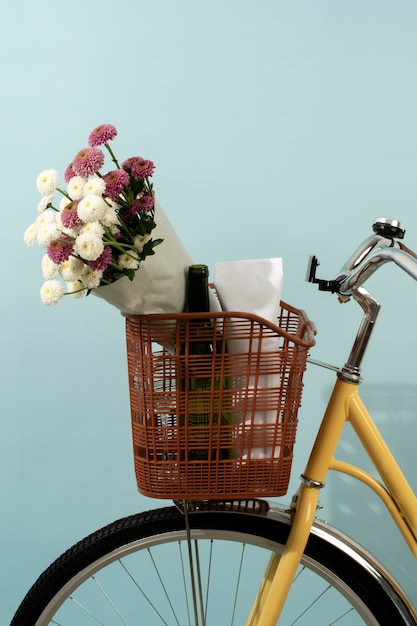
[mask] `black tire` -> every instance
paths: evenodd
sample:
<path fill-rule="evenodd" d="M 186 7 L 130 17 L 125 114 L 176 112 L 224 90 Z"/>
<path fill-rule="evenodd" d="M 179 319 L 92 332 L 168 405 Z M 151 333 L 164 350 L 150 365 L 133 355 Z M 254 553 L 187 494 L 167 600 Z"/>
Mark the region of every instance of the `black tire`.
<path fill-rule="evenodd" d="M 67 626 L 97 625 L 82 609 L 79 617 L 67 617 L 68 621 L 64 621 L 63 613 L 57 613 L 56 621 L 51 621 L 56 611 L 50 607 L 59 601 L 59 595 L 82 594 L 87 585 L 93 585 L 90 578 L 83 584 L 84 576 L 93 574 L 105 579 L 109 567 L 120 570 L 127 577 L 123 564 L 129 559 L 128 568 L 136 568 L 134 576 L 142 576 L 155 596 L 139 608 L 138 603 L 144 592 L 135 590 L 133 617 L 120 619 L 104 592 L 106 608 L 116 621 L 107 621 L 107 613 L 101 614 L 99 623 L 150 626 L 154 624 L 194 624 L 192 609 L 188 609 L 192 620 L 176 610 L 166 600 L 165 574 L 169 565 L 175 566 L 171 579 L 166 578 L 167 587 L 174 582 L 178 585 L 182 566 L 174 564 L 170 555 L 161 570 L 164 581 L 164 592 L 158 583 L 151 583 L 152 566 L 134 563 L 133 559 L 149 557 L 151 547 L 157 549 L 157 558 L 171 550 L 177 552 L 181 541 L 186 541 L 184 515 L 175 507 L 168 507 L 138 514 L 119 520 L 90 535 L 72 547 L 60 557 L 42 574 L 23 600 L 12 621 L 10 626 L 44 626 L 51 624 Z M 358 621 L 342 620 L 337 624 L 369 624 L 381 626 L 416 625 L 416 621 L 408 611 L 397 589 L 375 565 L 346 547 L 339 535 L 333 534 L 319 524 L 313 530 L 306 549 L 302 564 L 310 578 L 308 583 L 295 583 L 300 589 L 293 602 L 289 601 L 279 622 L 280 626 L 293 623 L 295 616 L 288 614 L 294 606 L 302 614 L 307 605 L 312 604 L 311 611 L 297 621 L 297 625 L 321 626 L 336 623 L 341 613 L 350 610 L 350 617 L 355 614 Z M 246 571 L 256 593 L 260 579 L 256 573 L 258 553 L 280 551 L 287 538 L 289 530 L 289 517 L 283 510 L 275 509 L 268 512 L 232 510 L 208 510 L 190 513 L 189 517 L 192 539 L 211 539 L 204 542 L 213 550 L 217 540 L 228 541 L 220 546 L 222 571 L 229 566 L 237 572 L 242 583 Z M 235 613 L 232 621 L 233 610 L 225 607 L 226 598 L 236 604 L 230 576 L 225 585 L 218 585 L 215 603 L 218 614 L 207 612 L 206 626 L 231 624 L 243 626 L 254 598 L 246 589 L 242 592 L 243 614 Z M 225 551 L 227 545 L 236 551 L 246 541 L 250 552 L 248 567 L 235 564 Z M 326 617 L 322 600 L 331 593 L 343 597 L 344 608 L 338 613 L 333 611 L 335 600 L 331 602 L 333 614 Z M 317 603 L 307 599 L 315 577 L 319 592 L 331 583 L 332 587 Z M 124 583 L 118 590 L 113 578 L 108 585 L 121 598 L 126 595 Z M 70 601 L 70 610 L 78 611 L 79 606 Z M 176 605 L 179 595 L 176 589 L 173 601 Z M 207 557 L 199 555 L 202 561 Z"/>

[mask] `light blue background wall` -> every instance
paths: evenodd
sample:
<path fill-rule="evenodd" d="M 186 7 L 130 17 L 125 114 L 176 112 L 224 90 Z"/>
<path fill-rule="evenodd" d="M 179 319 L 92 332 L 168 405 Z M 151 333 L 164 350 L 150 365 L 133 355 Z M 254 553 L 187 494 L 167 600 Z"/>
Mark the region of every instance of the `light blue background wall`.
<path fill-rule="evenodd" d="M 156 162 L 155 186 L 160 201 L 194 260 L 212 265 L 219 260 L 283 255 L 285 268 L 284 299 L 307 310 L 319 329 L 316 357 L 339 363 L 344 359 L 360 316 L 354 304 L 344 305 L 303 282 L 309 253 L 319 254 L 321 276 L 332 277 L 380 214 L 402 218 L 408 230 L 407 244 L 417 249 L 417 4 L 412 0 L 300 0 L 291 3 L 278 0 L 118 0 L 74 0 L 70 4 L 48 0 L 3 2 L 0 9 L 1 148 L 2 280 L 1 300 L 0 575 L 0 620 L 7 624 L 24 593 L 43 568 L 71 543 L 112 519 L 158 504 L 137 494 L 132 469 L 123 321 L 116 310 L 91 297 L 83 301 L 65 300 L 53 309 L 39 303 L 41 249 L 26 249 L 21 235 L 34 218 L 38 199 L 34 179 L 43 168 L 64 169 L 97 123 L 114 123 L 120 132 L 115 148 L 122 159 L 138 153 Z M 384 268 L 368 285 L 384 306 L 365 365 L 363 392 L 412 481 L 416 484 L 417 401 L 415 311 L 417 285 L 393 268 Z M 367 542 L 396 573 L 416 600 L 416 568 L 374 498 L 363 489 L 332 479 L 322 498 L 326 505 L 323 516 Z M 308 371 L 291 487 L 295 486 L 333 378 L 325 371 Z M 348 501 L 341 507 L 330 500 L 341 484 Z M 355 457 L 360 455 L 349 439 L 343 446 Z M 371 522 L 383 530 L 383 538 L 376 537 Z"/>

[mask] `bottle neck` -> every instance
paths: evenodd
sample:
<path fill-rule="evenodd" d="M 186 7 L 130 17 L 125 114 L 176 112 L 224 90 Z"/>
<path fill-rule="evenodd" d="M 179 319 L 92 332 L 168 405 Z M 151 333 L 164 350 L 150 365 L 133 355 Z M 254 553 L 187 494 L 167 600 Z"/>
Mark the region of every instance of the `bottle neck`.
<path fill-rule="evenodd" d="M 189 267 L 188 278 L 188 308 L 190 312 L 208 312 L 210 309 L 209 305 L 208 284 L 208 268 L 204 265 L 194 265 Z"/>

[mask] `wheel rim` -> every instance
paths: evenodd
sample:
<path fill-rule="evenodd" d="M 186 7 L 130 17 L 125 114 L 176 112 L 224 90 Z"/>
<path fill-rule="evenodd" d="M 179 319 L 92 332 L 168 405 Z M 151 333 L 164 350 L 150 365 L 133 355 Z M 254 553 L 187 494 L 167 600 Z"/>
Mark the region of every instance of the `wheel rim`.
<path fill-rule="evenodd" d="M 75 624 L 136 625 L 138 617 L 142 624 L 192 625 L 207 626 L 229 624 L 233 626 L 242 626 L 249 614 L 261 576 L 271 553 L 281 550 L 275 542 L 246 533 L 231 531 L 191 529 L 193 552 L 198 544 L 201 569 L 205 570 L 200 583 L 202 591 L 196 594 L 196 610 L 193 605 L 191 584 L 188 572 L 188 549 L 185 531 L 179 530 L 142 538 L 127 544 L 97 559 L 72 578 L 54 597 L 43 612 L 36 625 L 56 624 L 60 626 L 71 626 Z M 293 590 L 280 621 L 283 626 L 313 624 L 330 626 L 334 624 L 354 626 L 366 624 L 378 626 L 378 622 L 359 598 L 344 582 L 323 566 L 308 557 L 304 557 L 295 581 Z M 229 577 L 222 571 L 223 581 L 227 579 L 227 589 L 219 580 L 219 570 L 213 562 L 213 553 L 222 559 L 223 569 L 227 559 L 225 552 L 226 545 L 232 550 L 233 560 Z M 174 571 L 178 579 L 174 587 L 166 575 L 167 565 L 174 552 L 178 558 Z M 118 569 L 131 594 L 124 606 L 124 591 L 112 579 Z M 184 604 L 178 609 L 179 589 L 186 589 Z M 213 608 L 208 603 L 215 594 L 217 604 L 229 601 L 227 605 Z M 336 594 L 344 599 L 342 606 L 336 606 Z M 248 570 L 253 583 L 249 591 Z M 323 613 L 325 604 L 330 613 L 327 617 Z M 91 590 L 92 600 L 85 597 Z M 133 602 L 137 607 L 126 607 Z M 174 597 L 168 599 L 168 592 Z"/>

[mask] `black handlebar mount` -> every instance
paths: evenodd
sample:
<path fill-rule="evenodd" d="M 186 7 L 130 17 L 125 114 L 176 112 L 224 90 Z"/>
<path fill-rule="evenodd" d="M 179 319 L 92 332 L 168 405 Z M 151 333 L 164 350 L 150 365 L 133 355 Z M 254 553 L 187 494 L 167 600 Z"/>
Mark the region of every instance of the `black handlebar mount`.
<path fill-rule="evenodd" d="M 397 219 L 381 217 L 375 220 L 372 226 L 374 234 L 365 240 L 350 259 L 338 278 L 331 280 L 318 279 L 316 275 L 319 263 L 316 256 L 310 256 L 306 279 L 309 283 L 314 283 L 318 285 L 319 290 L 335 293 L 339 293 L 341 285 L 354 268 L 360 267 L 359 262 L 365 258 L 376 252 L 381 256 L 374 265 L 374 269 L 382 262 L 389 260 L 395 260 L 393 247 L 399 248 L 395 243 L 395 239 L 403 239 L 406 232 L 402 223 Z M 381 250 L 385 250 L 390 249 L 390 257 L 386 259 L 386 255 L 380 255 Z"/>
<path fill-rule="evenodd" d="M 317 268 L 320 264 L 316 256 L 312 255 L 310 258 L 306 278 L 307 282 L 314 283 L 318 285 L 319 290 L 323 291 L 327 291 L 333 293 L 337 293 L 340 285 L 341 280 L 326 280 L 317 278 L 316 275 Z"/>

